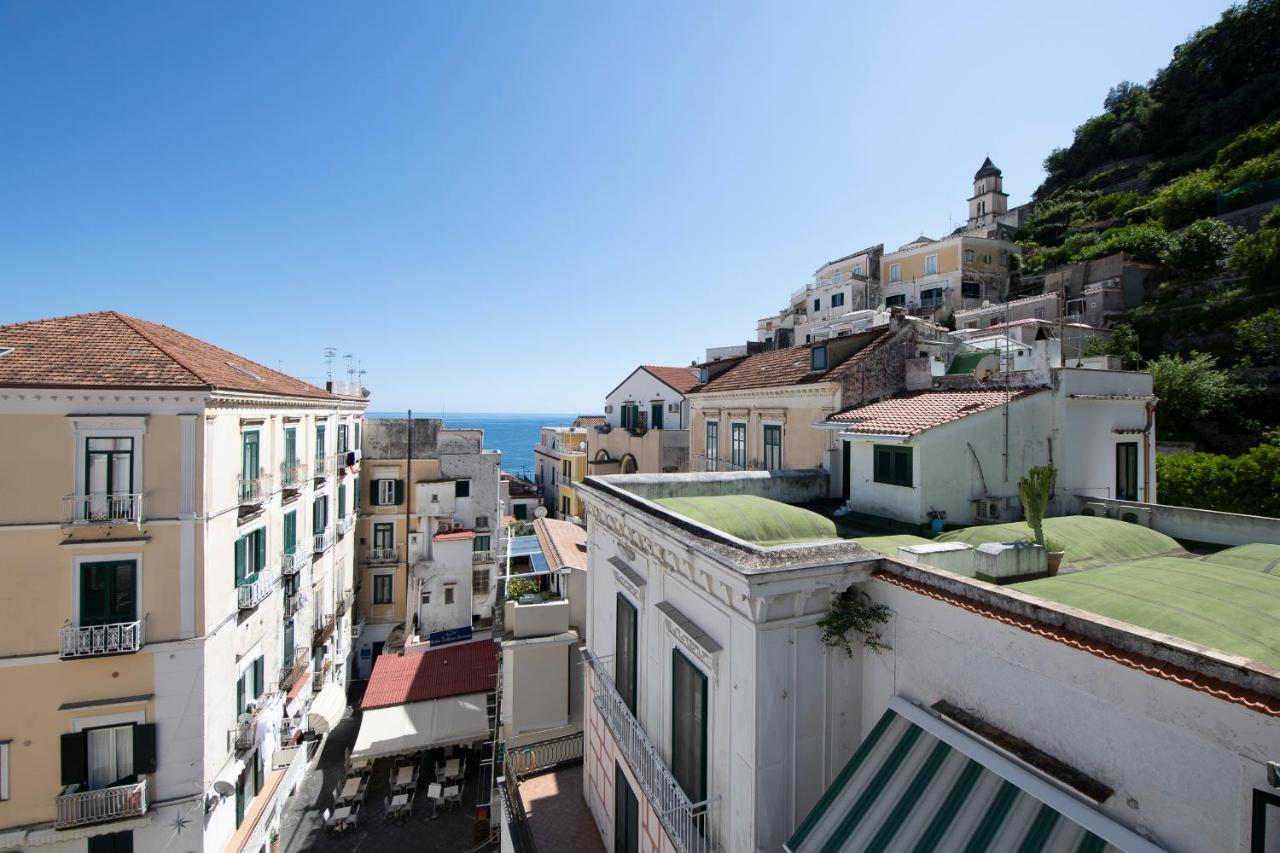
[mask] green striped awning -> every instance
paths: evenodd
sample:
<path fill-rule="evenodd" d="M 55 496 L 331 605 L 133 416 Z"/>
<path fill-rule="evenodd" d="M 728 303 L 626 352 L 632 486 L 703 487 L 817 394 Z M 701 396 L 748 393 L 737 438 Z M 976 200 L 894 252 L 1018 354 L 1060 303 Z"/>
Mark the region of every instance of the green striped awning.
<path fill-rule="evenodd" d="M 1120 850 L 1154 851 L 1158 848 L 995 750 L 911 704 L 897 697 L 786 845 L 788 853 L 831 853 L 835 851 L 900 852 L 1057 851 L 1087 853 Z"/>

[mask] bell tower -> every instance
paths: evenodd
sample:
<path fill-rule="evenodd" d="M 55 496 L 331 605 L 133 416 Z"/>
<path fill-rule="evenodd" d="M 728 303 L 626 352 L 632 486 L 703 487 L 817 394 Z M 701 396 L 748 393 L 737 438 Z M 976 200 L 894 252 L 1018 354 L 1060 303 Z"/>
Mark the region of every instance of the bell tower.
<path fill-rule="evenodd" d="M 973 195 L 969 200 L 969 217 L 966 230 L 980 229 L 993 225 L 996 217 L 1007 212 L 1007 194 L 1002 191 L 1002 171 L 987 157 L 974 177 Z"/>

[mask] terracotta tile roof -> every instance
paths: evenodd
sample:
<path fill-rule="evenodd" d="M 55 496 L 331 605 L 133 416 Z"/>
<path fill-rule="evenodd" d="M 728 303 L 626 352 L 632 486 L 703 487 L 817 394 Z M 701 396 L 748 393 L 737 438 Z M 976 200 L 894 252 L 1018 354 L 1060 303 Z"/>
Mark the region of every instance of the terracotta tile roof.
<path fill-rule="evenodd" d="M 605 416 L 601 415 L 578 415 L 573 422 L 573 427 L 578 428 L 588 428 L 604 424 L 606 420 Z"/>
<path fill-rule="evenodd" d="M 678 367 L 647 365 L 641 365 L 642 368 L 681 394 L 685 394 L 698 384 L 698 371 L 690 367 Z"/>
<path fill-rule="evenodd" d="M 476 535 L 474 530 L 459 530 L 461 531 L 444 532 L 440 532 L 433 535 L 433 541 L 437 542 L 467 540 L 474 539 Z"/>
<path fill-rule="evenodd" d="M 543 518 L 534 521 L 534 530 L 542 552 L 552 571 L 567 567 L 585 571 L 587 567 L 586 532 L 584 528 L 566 521 Z"/>
<path fill-rule="evenodd" d="M 190 389 L 220 389 L 282 395 L 335 399 L 329 392 L 161 324 L 109 311 L 0 325 L 0 351 L 12 347 L 13 351 L 0 357 L 0 386 L 79 388 Z"/>
<path fill-rule="evenodd" d="M 1006 392 L 1002 390 L 924 391 L 898 396 L 877 402 L 857 406 L 829 416 L 828 422 L 845 424 L 852 432 L 892 435 L 913 435 L 927 430 L 1003 404 L 1006 400 Z M 1038 388 L 1013 390 L 1008 396 L 1009 401 L 1016 401 L 1044 389 Z"/>
<path fill-rule="evenodd" d="M 1146 673 L 1216 697 L 1221 700 L 1245 706 L 1256 712 L 1280 718 L 1280 698 L 1257 693 L 1147 656 L 1115 647 L 1067 630 L 1037 622 L 1032 619 L 977 602 L 878 570 L 872 575 L 877 579 L 1004 623 Z"/>
<path fill-rule="evenodd" d="M 403 655 L 385 654 L 378 656 L 360 707 L 365 710 L 465 694 L 491 691 L 496 688 L 497 656 L 495 643 L 486 639 L 432 648 L 420 653 Z"/>
<path fill-rule="evenodd" d="M 694 392 L 709 392 L 798 385 L 838 380 L 868 358 L 891 337 L 883 328 L 869 343 L 838 364 L 830 366 L 826 372 L 810 373 L 810 345 L 804 345 L 769 351 L 752 355 L 707 383 L 696 388 Z"/>

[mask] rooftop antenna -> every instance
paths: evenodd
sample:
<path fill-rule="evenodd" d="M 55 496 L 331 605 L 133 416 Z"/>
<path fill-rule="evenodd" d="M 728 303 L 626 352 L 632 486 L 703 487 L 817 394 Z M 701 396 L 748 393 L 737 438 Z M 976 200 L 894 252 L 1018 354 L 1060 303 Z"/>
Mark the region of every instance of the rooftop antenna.
<path fill-rule="evenodd" d="M 356 364 L 357 365 L 356 374 L 357 381 L 360 388 L 364 388 L 364 378 L 367 372 L 362 366 L 362 361 L 357 361 Z"/>
<path fill-rule="evenodd" d="M 348 383 L 353 383 L 355 374 L 354 363 L 354 357 L 353 353 L 349 352 L 342 357 L 346 360 L 346 371 Z"/>
<path fill-rule="evenodd" d="M 325 362 L 326 360 L 326 370 L 327 380 L 332 382 L 333 376 L 332 372 L 333 360 L 337 353 L 336 347 L 325 347 L 323 351 Z"/>

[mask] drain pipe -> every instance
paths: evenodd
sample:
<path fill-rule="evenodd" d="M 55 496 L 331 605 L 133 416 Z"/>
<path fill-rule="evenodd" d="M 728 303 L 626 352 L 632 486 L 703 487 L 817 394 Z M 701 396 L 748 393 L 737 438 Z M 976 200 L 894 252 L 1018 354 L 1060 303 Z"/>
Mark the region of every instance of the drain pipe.
<path fill-rule="evenodd" d="M 1142 431 L 1143 439 L 1143 454 L 1144 460 L 1143 469 L 1143 489 L 1142 500 L 1147 503 L 1153 503 L 1150 493 L 1152 473 L 1152 465 L 1151 432 L 1153 427 L 1156 402 L 1154 398 L 1146 402 L 1146 421 Z"/>

